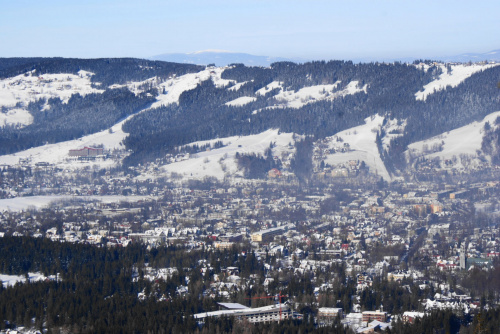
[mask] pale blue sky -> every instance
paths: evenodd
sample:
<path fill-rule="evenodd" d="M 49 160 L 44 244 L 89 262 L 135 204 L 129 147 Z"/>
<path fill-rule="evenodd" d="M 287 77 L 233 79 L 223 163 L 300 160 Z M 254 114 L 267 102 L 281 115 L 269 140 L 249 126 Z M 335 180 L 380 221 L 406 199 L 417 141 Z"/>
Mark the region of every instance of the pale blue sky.
<path fill-rule="evenodd" d="M 219 49 L 260 55 L 317 59 L 400 58 L 406 57 L 425 58 L 460 54 L 466 52 L 486 52 L 500 48 L 500 1 L 420 0 L 357 0 L 329 1 L 311 0 L 303 1 L 285 0 L 250 1 L 236 0 L 228 1 L 92 0 L 88 1 L 58 0 L 0 0 L 0 57 L 56 56 L 89 58 L 100 57 L 147 57 L 165 53 L 183 53 L 209 49 Z"/>

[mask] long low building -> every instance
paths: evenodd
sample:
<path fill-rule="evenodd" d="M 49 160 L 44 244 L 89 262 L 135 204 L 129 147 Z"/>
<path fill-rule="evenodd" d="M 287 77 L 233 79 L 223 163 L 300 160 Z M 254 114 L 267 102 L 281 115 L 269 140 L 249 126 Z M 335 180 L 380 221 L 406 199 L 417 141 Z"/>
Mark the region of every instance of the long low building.
<path fill-rule="evenodd" d="M 203 321 L 208 317 L 220 317 L 225 316 L 229 317 L 231 316 L 236 318 L 245 319 L 252 323 L 269 322 L 276 321 L 280 321 L 280 307 L 281 309 L 281 319 L 288 319 L 291 315 L 291 311 L 289 305 L 285 304 L 280 305 L 273 305 L 256 308 L 252 308 L 234 309 L 215 311 L 195 314 L 193 317 L 199 321 Z"/>
<path fill-rule="evenodd" d="M 75 149 L 69 150 L 69 156 L 84 157 L 92 157 L 100 155 L 103 155 L 104 150 L 101 148 L 83 147 L 85 148 L 79 149 Z"/>
<path fill-rule="evenodd" d="M 272 237 L 276 235 L 280 235 L 284 233 L 295 226 L 288 224 L 277 227 L 259 231 L 252 234 L 251 235 L 251 241 L 254 242 L 261 242 Z"/>

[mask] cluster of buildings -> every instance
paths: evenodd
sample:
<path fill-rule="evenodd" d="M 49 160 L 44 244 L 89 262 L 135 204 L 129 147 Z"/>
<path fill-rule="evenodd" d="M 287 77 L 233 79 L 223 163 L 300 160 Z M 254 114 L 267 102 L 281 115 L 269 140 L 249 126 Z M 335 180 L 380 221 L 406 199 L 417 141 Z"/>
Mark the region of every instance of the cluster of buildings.
<path fill-rule="evenodd" d="M 137 178 L 122 172 L 111 173 L 106 170 L 87 169 L 73 175 L 49 165 L 32 168 L 0 168 L 0 193 L 4 198 L 53 193 L 72 196 L 70 200 L 61 202 L 40 210 L 29 209 L 16 211 L 4 210 L 0 212 L 0 235 L 44 237 L 59 242 L 89 243 L 111 247 L 124 247 L 134 242 L 146 243 L 151 247 L 162 245 L 180 245 L 188 249 L 201 249 L 211 252 L 223 252 L 239 247 L 256 254 L 258 261 L 265 261 L 265 276 L 261 279 L 266 290 L 281 283 L 280 278 L 286 272 L 299 277 L 308 276 L 313 287 L 318 324 L 326 324 L 339 317 L 344 325 L 368 332 L 387 326 L 389 319 L 399 316 L 409 322 L 434 308 L 446 308 L 474 310 L 478 302 L 465 287 L 460 291 L 441 287 L 443 276 L 466 273 L 474 268 L 489 270 L 500 253 L 500 230 L 495 222 L 499 209 L 495 198 L 500 192 L 500 182 L 487 182 L 453 185 L 420 182 L 395 184 L 389 188 L 381 184 L 363 184 L 347 178 L 335 183 L 306 187 L 284 184 L 277 173 L 267 180 L 224 183 L 211 180 L 191 181 Z M 364 310 L 355 300 L 351 309 L 339 308 L 336 301 L 320 304 L 319 297 L 333 282 L 320 278 L 326 269 L 342 265 L 345 273 L 354 279 L 357 296 L 372 288 L 374 279 L 381 277 L 401 283 L 411 280 L 423 290 L 434 292 L 412 313 L 391 316 L 384 311 Z M 195 315 L 199 321 L 211 316 L 230 315 L 253 322 L 266 322 L 301 315 L 294 313 L 298 300 L 291 296 L 279 311 L 276 305 L 257 308 L 232 308 Z M 235 293 L 243 291 L 258 281 L 256 277 L 246 277 L 236 268 L 226 267 L 206 285 L 205 296 L 231 303 Z M 144 275 L 152 280 L 166 280 L 175 274 L 175 268 L 151 268 Z M 131 201 L 79 200 L 73 195 L 126 195 Z M 474 224 L 469 221 L 476 211 L 490 218 Z M 87 148 L 71 154 L 99 155 L 98 151 Z M 178 287 L 178 295 L 190 294 L 186 285 Z M 204 272 L 214 270 L 207 264 L 200 267 Z M 354 163 L 347 168 L 357 171 L 358 165 Z"/>

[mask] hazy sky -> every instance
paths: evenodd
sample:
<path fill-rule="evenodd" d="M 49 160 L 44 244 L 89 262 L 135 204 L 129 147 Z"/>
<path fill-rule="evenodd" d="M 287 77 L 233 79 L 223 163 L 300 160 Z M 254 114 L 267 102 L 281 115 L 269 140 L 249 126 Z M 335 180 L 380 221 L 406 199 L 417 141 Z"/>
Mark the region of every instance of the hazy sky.
<path fill-rule="evenodd" d="M 260 55 L 317 59 L 398 58 L 429 58 L 471 52 L 486 52 L 500 48 L 500 1 L 418 0 L 351 0 L 335 1 L 306 0 L 302 1 L 284 0 L 180 1 L 134 0 L 46 0 L 0 0 L 0 57 L 56 56 L 89 58 L 100 57 L 147 57 L 164 53 L 183 53 L 209 49 L 219 49 Z"/>

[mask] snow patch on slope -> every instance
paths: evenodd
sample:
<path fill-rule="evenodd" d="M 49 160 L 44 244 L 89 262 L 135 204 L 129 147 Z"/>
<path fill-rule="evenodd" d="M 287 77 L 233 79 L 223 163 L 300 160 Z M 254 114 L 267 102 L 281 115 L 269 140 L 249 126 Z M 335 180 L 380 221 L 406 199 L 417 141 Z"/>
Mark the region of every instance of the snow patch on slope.
<path fill-rule="evenodd" d="M 406 152 L 407 157 L 412 156 L 417 157 L 422 156 L 431 159 L 439 156 L 442 160 L 458 158 L 462 155 L 477 156 L 477 151 L 481 150 L 481 146 L 484 134 L 484 124 L 488 121 L 493 128 L 496 118 L 500 116 L 500 110 L 486 116 L 483 120 L 471 123 L 467 125 L 442 134 L 428 139 L 410 144 Z"/>
<path fill-rule="evenodd" d="M 267 93 L 274 89 L 278 88 L 282 90 L 283 88 L 283 83 L 278 81 L 274 81 L 255 92 L 257 93 L 255 94 L 263 96 Z"/>
<path fill-rule="evenodd" d="M 83 96 L 92 93 L 101 93 L 105 90 L 100 90 L 92 88 L 90 79 L 93 73 L 79 70 L 78 75 L 72 74 L 45 74 L 39 77 L 35 76 L 30 72 L 6 79 L 0 80 L 0 106 L 9 107 L 13 107 L 19 102 L 24 105 L 42 98 L 60 98 L 65 104 L 73 94 L 78 93 Z"/>
<path fill-rule="evenodd" d="M 425 101 L 428 96 L 436 91 L 444 90 L 448 86 L 455 87 L 474 74 L 481 71 L 500 65 L 500 64 L 489 64 L 485 65 L 475 64 L 467 65 L 469 64 L 451 65 L 451 71 L 449 74 L 445 64 L 439 64 L 438 66 L 442 69 L 443 73 L 435 80 L 429 83 L 423 87 L 423 91 L 420 91 L 415 94 L 416 99 Z"/>
<path fill-rule="evenodd" d="M 229 91 L 237 91 L 244 85 L 250 81 L 245 81 L 243 82 L 237 83 L 234 85 L 228 88 Z"/>
<path fill-rule="evenodd" d="M 392 139 L 402 136 L 404 134 L 404 130 L 407 124 L 406 120 L 391 119 L 387 119 L 386 124 L 382 127 L 386 135 L 382 137 L 382 146 L 384 150 L 388 150 L 389 148 L 390 143 Z"/>
<path fill-rule="evenodd" d="M 361 92 L 366 92 L 367 88 L 367 84 L 363 87 L 359 87 L 359 81 L 351 81 L 343 90 L 338 91 L 337 89 L 341 82 L 342 81 L 337 81 L 336 83 L 327 85 L 318 85 L 301 88 L 299 91 L 285 91 L 281 90 L 275 97 L 279 103 L 292 108 L 299 108 L 309 103 L 326 100 L 332 100 L 336 98 Z"/>
<path fill-rule="evenodd" d="M 19 108 L 15 108 L 6 111 L 6 113 L 0 112 L 0 128 L 8 125 L 13 126 L 23 127 L 32 123 L 33 121 L 33 116 L 27 110 Z"/>
<path fill-rule="evenodd" d="M 198 153 L 190 156 L 180 161 L 175 161 L 162 167 L 163 173 L 174 173 L 180 175 L 184 178 L 190 178 L 203 179 L 204 177 L 211 176 L 222 179 L 226 176 L 243 176 L 242 171 L 238 169 L 237 162 L 235 158 L 235 153 L 246 154 L 254 153 L 263 155 L 265 150 L 269 148 L 271 141 L 275 146 L 273 149 L 273 155 L 280 157 L 289 157 L 294 151 L 295 138 L 301 137 L 297 136 L 292 133 L 281 133 L 276 129 L 271 129 L 256 135 L 242 136 L 236 136 L 192 143 L 185 146 L 194 145 L 202 146 L 220 141 L 226 146 L 220 148 Z M 152 178 L 156 175 L 149 175 L 145 174 L 140 178 Z"/>
<path fill-rule="evenodd" d="M 14 165 L 19 164 L 20 160 L 28 160 L 33 166 L 37 163 L 44 162 L 55 164 L 64 169 L 75 169 L 87 166 L 110 167 L 116 165 L 118 162 L 111 159 L 91 161 L 85 162 L 70 160 L 68 154 L 71 149 L 80 149 L 84 147 L 90 147 L 101 146 L 107 151 L 120 150 L 125 148 L 122 141 L 129 135 L 122 130 L 122 125 L 128 120 L 136 115 L 130 115 L 130 116 L 116 124 L 110 128 L 78 139 L 40 146 L 8 155 L 0 156 L 0 164 Z"/>
<path fill-rule="evenodd" d="M 231 106 L 242 106 L 255 101 L 257 99 L 254 97 L 243 96 L 228 102 L 224 104 L 226 105 Z"/>
<path fill-rule="evenodd" d="M 158 85 L 159 93 L 160 93 L 157 97 L 157 101 L 150 108 L 155 108 L 175 103 L 179 104 L 179 98 L 182 93 L 189 90 L 195 89 L 201 82 L 211 79 L 218 88 L 227 86 L 235 81 L 223 79 L 221 77 L 222 72 L 227 68 L 223 67 L 219 67 L 217 68 L 208 68 L 200 72 L 187 74 L 179 77 L 172 78 Z"/>
<path fill-rule="evenodd" d="M 381 129 L 384 119 L 384 117 L 377 115 L 365 119 L 365 124 L 342 131 L 331 137 L 327 137 L 329 148 L 335 150 L 335 153 L 326 155 L 324 162 L 332 166 L 344 164 L 352 160 L 357 160 L 364 161 L 372 173 L 375 173 L 387 180 L 391 180 L 391 177 L 386 168 L 380 156 L 376 141 L 377 132 Z M 349 148 L 345 152 L 341 152 L 337 149 L 340 142 L 343 147 Z"/>
<path fill-rule="evenodd" d="M 27 126 L 33 122 L 33 118 L 27 110 L 21 107 L 40 99 L 59 98 L 63 103 L 67 103 L 72 95 L 77 93 L 82 96 L 93 93 L 101 93 L 105 90 L 94 89 L 91 85 L 90 79 L 93 73 L 81 70 L 78 75 L 72 74 L 45 74 L 39 77 L 35 76 L 30 72 L 13 77 L 0 80 L 0 108 L 4 110 L 0 112 L 0 127 L 8 125 L 16 125 L 20 127 Z"/>
<path fill-rule="evenodd" d="M 282 91 L 274 97 L 281 103 L 287 104 L 290 107 L 295 108 L 299 108 L 308 103 L 318 100 L 323 100 L 330 96 L 333 93 L 340 83 L 338 80 L 336 83 L 328 85 L 319 85 L 306 87 L 302 88 L 296 92 L 292 91 Z"/>
<path fill-rule="evenodd" d="M 26 275 L 12 275 L 0 274 L 0 281 L 3 285 L 5 289 L 6 288 L 10 286 L 14 286 L 18 282 L 22 283 L 26 283 Z M 33 282 L 44 281 L 49 278 L 40 273 L 35 273 L 29 272 L 28 275 L 29 282 Z M 56 277 L 51 275 L 51 279 L 56 279 Z"/>
<path fill-rule="evenodd" d="M 216 87 L 220 88 L 230 85 L 236 81 L 223 79 L 221 77 L 222 72 L 227 68 L 224 67 L 210 67 L 202 71 L 194 73 L 189 73 L 178 77 L 174 76 L 165 81 L 160 80 L 160 78 L 156 77 L 149 78 L 143 81 L 137 82 L 131 82 L 119 85 L 117 84 L 110 86 L 110 88 L 116 88 L 127 87 L 129 90 L 137 95 L 144 92 L 150 88 L 157 88 L 159 95 L 156 97 L 157 101 L 151 105 L 151 109 L 175 103 L 179 104 L 179 98 L 182 93 L 186 91 L 195 89 L 201 82 L 211 79 Z M 228 89 L 234 88 L 233 86 Z"/>

